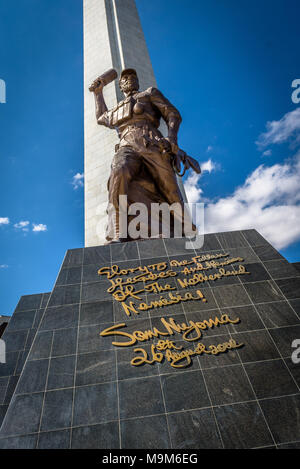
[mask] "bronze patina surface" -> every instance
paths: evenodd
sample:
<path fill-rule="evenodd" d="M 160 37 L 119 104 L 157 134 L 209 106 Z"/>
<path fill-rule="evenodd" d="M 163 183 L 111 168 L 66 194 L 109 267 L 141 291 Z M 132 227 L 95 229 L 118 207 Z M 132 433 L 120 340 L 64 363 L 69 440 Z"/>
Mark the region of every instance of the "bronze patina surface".
<path fill-rule="evenodd" d="M 149 212 L 148 226 L 151 227 L 151 203 L 158 203 L 177 204 L 178 210 L 171 213 L 173 217 L 183 218 L 183 198 L 177 183 L 176 171 L 179 175 L 182 162 L 185 170 L 191 167 L 199 174 L 200 170 L 198 163 L 177 147 L 177 136 L 180 124 L 182 120 L 179 112 L 158 89 L 151 87 L 144 91 L 139 91 L 139 83 L 136 71 L 132 69 L 125 69 L 121 74 L 119 83 L 120 88 L 126 97 L 112 109 L 108 110 L 103 95 L 103 87 L 117 77 L 116 71 L 112 69 L 95 80 L 90 87 L 90 91 L 94 93 L 96 108 L 96 116 L 98 124 L 117 130 L 120 140 L 113 158 L 108 186 L 109 197 L 108 222 L 106 237 L 107 241 L 127 241 L 131 238 L 121 238 L 119 216 L 121 210 L 119 195 L 127 195 L 127 207 L 136 202 L 145 204 Z M 166 122 L 168 130 L 168 137 L 164 138 L 159 129 L 161 117 Z M 171 237 L 175 233 L 171 230 Z"/>

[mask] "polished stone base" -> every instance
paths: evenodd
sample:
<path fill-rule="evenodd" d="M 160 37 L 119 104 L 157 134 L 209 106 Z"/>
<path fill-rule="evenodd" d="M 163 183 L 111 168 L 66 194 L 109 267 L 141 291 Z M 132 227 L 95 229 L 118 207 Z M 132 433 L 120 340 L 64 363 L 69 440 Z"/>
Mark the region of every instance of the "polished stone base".
<path fill-rule="evenodd" d="M 6 347 L 6 364 L 0 363 L 0 427 L 3 420 L 11 400 L 28 354 L 37 330 L 46 305 L 51 293 L 40 294 L 22 296 L 12 316 L 5 320 L 8 324 L 1 338 L 5 341 Z"/>
<path fill-rule="evenodd" d="M 0 433 L 0 448 L 194 448 L 222 448 L 299 447 L 300 439 L 300 364 L 292 363 L 292 342 L 300 337 L 300 272 L 291 265 L 255 230 L 205 235 L 204 247 L 187 250 L 183 239 L 152 240 L 71 250 L 67 252 L 52 293 L 22 298 L 3 336 L 7 343 L 8 359 L 6 365 L 0 364 L 0 402 L 4 413 L 9 404 Z M 212 255 L 226 252 L 232 258 L 244 258 L 224 267 L 230 270 L 242 263 L 250 274 L 226 276 L 183 289 L 178 280 L 193 277 L 181 273 L 182 267 L 171 266 L 176 276 L 158 280 L 161 285 L 170 284 L 180 294 L 200 290 L 207 301 L 185 301 L 177 304 L 144 310 L 127 316 L 121 305 L 107 290 L 111 285 L 107 277 L 98 275 L 98 269 L 118 265 L 120 269 L 127 269 L 175 260 L 189 260 L 204 253 Z M 125 323 L 126 327 L 119 329 L 131 333 L 156 328 L 163 330 L 160 318 L 173 319 L 179 324 L 207 320 L 226 313 L 231 319 L 240 318 L 240 323 L 221 325 L 203 330 L 201 338 L 195 342 L 185 342 L 180 332 L 160 339 L 170 339 L 177 346 L 182 345 L 185 350 L 193 348 L 200 342 L 207 347 L 234 340 L 244 346 L 216 355 L 203 353 L 193 357 L 189 367 L 173 368 L 165 357 L 160 363 L 135 366 L 129 364 L 133 357 L 142 354 L 133 351 L 138 347 L 150 352 L 151 345 L 157 343 L 158 339 L 139 342 L 129 347 L 115 347 L 111 341 L 129 340 L 120 336 L 100 337 L 100 332 L 116 324 Z M 159 294 L 142 291 L 140 300 L 130 297 L 125 301 L 136 306 L 142 301 L 148 304 L 168 295 L 165 291 Z M 6 389 L 17 382 L 17 386 L 11 401 Z M 133 284 L 136 292 L 151 282 Z M 206 275 L 216 273 L 217 269 L 203 271 Z M 121 277 L 125 279 L 138 274 L 132 272 Z"/>

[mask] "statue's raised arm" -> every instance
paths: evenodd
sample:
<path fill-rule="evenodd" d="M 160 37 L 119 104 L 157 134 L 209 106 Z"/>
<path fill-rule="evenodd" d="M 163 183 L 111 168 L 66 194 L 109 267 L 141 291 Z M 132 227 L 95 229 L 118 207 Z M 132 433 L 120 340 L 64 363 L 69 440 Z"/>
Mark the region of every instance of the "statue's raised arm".
<path fill-rule="evenodd" d="M 103 88 L 117 78 L 117 72 L 113 69 L 109 69 L 106 73 L 95 79 L 91 85 L 90 84 L 89 90 L 94 93 L 95 100 L 96 114 L 96 118 L 98 123 L 110 127 L 109 123 L 109 119 L 107 113 L 108 109 L 105 102 L 103 94 Z"/>

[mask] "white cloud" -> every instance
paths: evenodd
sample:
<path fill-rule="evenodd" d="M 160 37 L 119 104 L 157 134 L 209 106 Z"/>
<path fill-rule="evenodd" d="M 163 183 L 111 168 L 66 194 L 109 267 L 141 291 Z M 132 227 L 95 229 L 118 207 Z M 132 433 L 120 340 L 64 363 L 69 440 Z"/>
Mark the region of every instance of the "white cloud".
<path fill-rule="evenodd" d="M 267 150 L 263 152 L 263 156 L 271 156 L 272 152 L 270 149 L 268 150 Z"/>
<path fill-rule="evenodd" d="M 201 176 L 194 172 L 185 180 L 184 184 L 184 188 L 186 193 L 187 199 L 189 203 L 195 203 L 200 201 L 201 194 L 203 193 L 202 189 L 198 186 L 199 181 Z"/>
<path fill-rule="evenodd" d="M 72 179 L 72 183 L 74 190 L 76 190 L 80 187 L 83 187 L 84 185 L 84 173 L 78 173 L 74 175 Z"/>
<path fill-rule="evenodd" d="M 13 225 L 16 229 L 24 232 L 28 232 L 30 229 L 30 221 L 26 220 L 27 221 L 23 220 Z M 43 224 L 38 224 L 32 223 L 32 231 L 35 232 L 43 232 L 47 231 L 47 225 Z M 9 219 L 7 218 L 0 218 L 0 225 L 3 224 L 9 224 Z"/>
<path fill-rule="evenodd" d="M 8 265 L 6 264 L 2 264 L 1 266 L 0 264 L 0 269 L 4 269 L 8 268 Z"/>
<path fill-rule="evenodd" d="M 285 114 L 279 121 L 271 121 L 266 123 L 267 132 L 261 134 L 258 139 L 256 143 L 260 148 L 262 148 L 270 144 L 275 144 L 282 143 L 288 140 L 293 138 L 294 143 L 300 143 L 300 107 L 297 107 L 295 110 Z"/>
<path fill-rule="evenodd" d="M 47 231 L 47 225 L 43 224 L 34 224 L 33 222 L 33 226 L 32 231 L 35 232 L 42 232 Z"/>
<path fill-rule="evenodd" d="M 259 165 L 247 178 L 243 185 L 235 189 L 232 195 L 213 201 L 208 202 L 205 208 L 205 232 L 215 232 L 255 228 L 271 243 L 279 250 L 300 239 L 300 151 L 293 160 L 271 166 Z M 195 196 L 191 202 L 200 202 L 202 192 L 198 187 L 199 179 L 189 180 L 189 193 Z"/>
<path fill-rule="evenodd" d="M 210 158 L 209 160 L 205 162 L 200 164 L 201 167 L 201 171 L 204 172 L 206 171 L 210 173 L 215 169 L 216 169 L 216 165 Z"/>
<path fill-rule="evenodd" d="M 184 188 L 186 193 L 187 199 L 189 203 L 195 203 L 199 201 L 202 193 L 203 193 L 202 189 L 198 185 L 202 174 L 193 173 L 192 171 L 184 183 Z M 218 166 L 210 159 L 200 164 L 202 173 L 205 172 L 211 173 Z"/>
<path fill-rule="evenodd" d="M 210 145 L 208 146 L 206 151 L 208 152 L 212 151 L 213 147 Z"/>
<path fill-rule="evenodd" d="M 21 221 L 18 223 L 14 224 L 14 227 L 18 229 L 21 229 L 23 231 L 29 231 L 28 225 L 31 223 L 28 221 Z"/>
<path fill-rule="evenodd" d="M 185 184 L 187 193 L 191 195 L 191 202 L 206 202 L 205 211 L 205 232 L 215 232 L 255 228 L 278 249 L 284 248 L 300 239 L 300 150 L 293 158 L 272 166 L 260 165 L 249 175 L 241 186 L 236 188 L 231 195 L 214 200 L 205 200 L 199 187 L 200 176 L 195 175 L 188 178 Z M 279 120 L 266 123 L 267 131 L 260 135 L 256 143 L 261 149 L 271 144 L 277 144 L 289 141 L 295 145 L 300 143 L 300 107 L 286 114 Z M 262 155 L 267 156 L 271 154 L 271 150 L 267 149 Z"/>

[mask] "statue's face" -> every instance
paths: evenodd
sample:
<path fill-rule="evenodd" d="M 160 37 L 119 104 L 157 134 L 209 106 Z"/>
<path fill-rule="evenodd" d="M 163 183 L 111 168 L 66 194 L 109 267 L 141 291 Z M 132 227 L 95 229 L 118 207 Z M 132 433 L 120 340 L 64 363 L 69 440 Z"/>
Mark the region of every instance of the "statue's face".
<path fill-rule="evenodd" d="M 132 73 L 130 73 L 122 76 L 122 78 L 120 81 L 120 87 L 123 92 L 126 93 L 134 92 L 139 90 L 139 83 L 138 79 L 136 75 Z"/>

